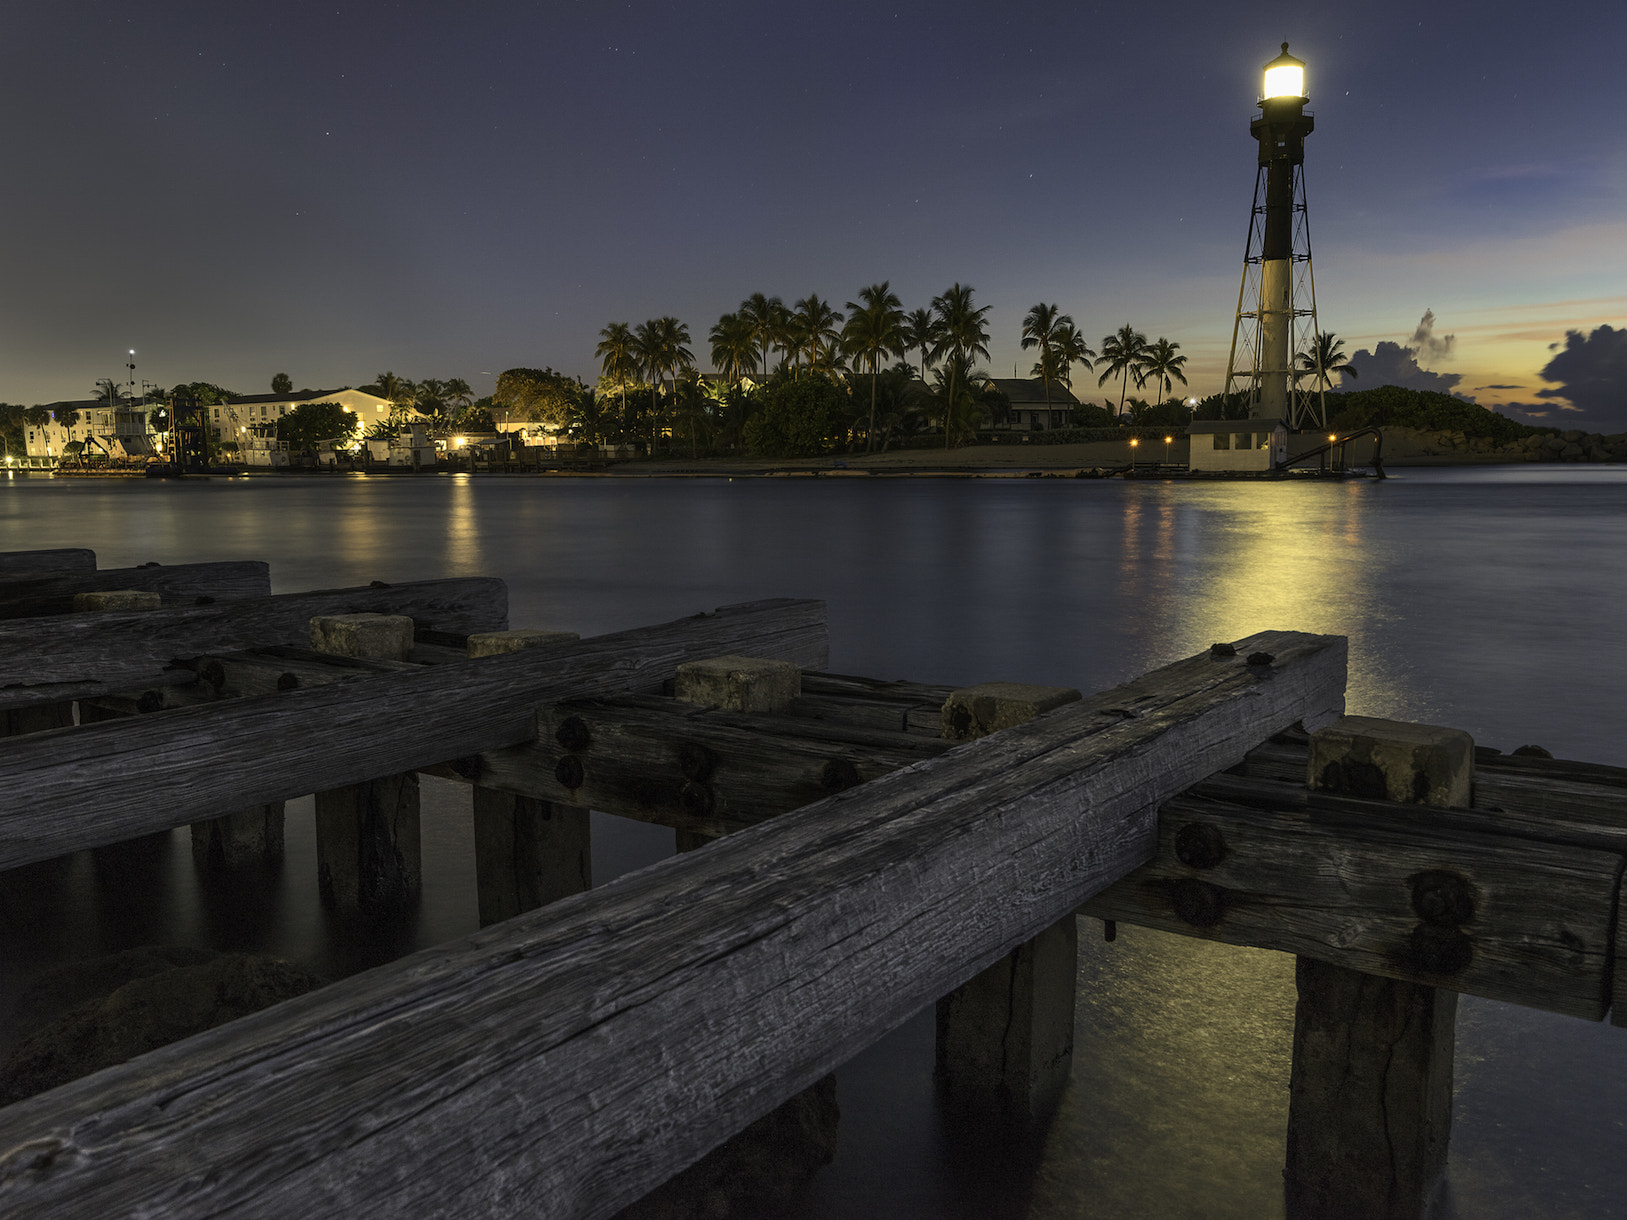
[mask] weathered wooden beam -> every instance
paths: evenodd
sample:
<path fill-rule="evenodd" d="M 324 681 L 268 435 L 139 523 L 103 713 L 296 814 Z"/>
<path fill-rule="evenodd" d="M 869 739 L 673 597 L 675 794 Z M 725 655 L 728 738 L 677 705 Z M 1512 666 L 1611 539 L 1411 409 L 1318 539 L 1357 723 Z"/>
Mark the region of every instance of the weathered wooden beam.
<path fill-rule="evenodd" d="M 0 552 L 0 581 L 7 582 L 44 575 L 75 572 L 83 573 L 96 571 L 96 556 L 94 550 L 79 548 L 62 548 L 41 550 Z"/>
<path fill-rule="evenodd" d="M 0 707 L 126 692 L 153 684 L 154 675 L 174 658 L 273 645 L 306 645 L 310 619 L 318 614 L 403 613 L 425 624 L 451 630 L 485 630 L 506 626 L 507 593 L 502 581 L 490 578 L 458 578 L 217 602 L 211 606 L 81 615 L 58 615 L 0 621 Z"/>
<path fill-rule="evenodd" d="M 571 701 L 539 711 L 536 741 L 484 754 L 461 775 L 486 787 L 672 827 L 680 833 L 715 838 L 800 807 L 848 787 L 943 753 L 955 743 L 893 731 L 849 727 L 782 716 L 746 715 L 653 695 L 604 701 Z"/>
<path fill-rule="evenodd" d="M 792 703 L 790 710 L 793 715 L 817 721 L 915 733 L 932 738 L 939 737 L 942 706 L 956 688 L 951 686 L 923 684 L 903 681 L 883 681 L 863 677 L 828 674 L 804 674 L 800 697 Z"/>
<path fill-rule="evenodd" d="M 1200 657 L 1152 673 L 1116 693 L 1144 713 L 1105 729 L 1084 703 L 996 735 L 462 940 L 395 962 L 0 1111 L 0 1200 L 15 1220 L 64 1214 L 267 1215 L 543 1214 L 608 1217 L 1146 859 L 1153 845 L 1152 805 L 1238 758 L 1268 733 L 1299 720 L 1316 726 L 1343 705 L 1345 640 L 1271 632 L 1244 641 L 1245 650 L 1275 653 L 1270 666 Z"/>
<path fill-rule="evenodd" d="M 59 573 L 9 580 L 0 585 L 0 619 L 71 613 L 76 594 L 113 590 L 136 590 L 158 593 L 164 606 L 207 604 L 196 599 L 223 600 L 270 596 L 269 564 L 257 561 L 229 561 Z"/>
<path fill-rule="evenodd" d="M 1162 807 L 1157 858 L 1084 905 L 1081 914 L 1232 944 L 1299 954 L 1369 973 L 1596 1020 L 1605 1013 L 1613 931 L 1613 899 L 1622 857 L 1607 851 L 1495 834 L 1491 818 L 1422 821 L 1412 809 L 1368 801 L 1331 802 L 1275 781 L 1215 777 Z M 1442 872 L 1464 878 L 1474 894 L 1474 917 L 1460 927 L 1465 941 L 1439 945 L 1419 931 L 1420 887 Z M 1251 808 L 1239 802 L 1246 798 L 1276 808 Z"/>
<path fill-rule="evenodd" d="M 0 739 L 0 869 L 280 800 L 529 740 L 535 732 L 536 708 L 582 692 L 611 694 L 659 688 L 681 661 L 743 649 L 812 667 L 825 663 L 828 649 L 823 602 L 769 601 L 728 608 L 664 625 L 448 665 L 379 674 L 373 678 L 154 713 L 116 723 Z"/>

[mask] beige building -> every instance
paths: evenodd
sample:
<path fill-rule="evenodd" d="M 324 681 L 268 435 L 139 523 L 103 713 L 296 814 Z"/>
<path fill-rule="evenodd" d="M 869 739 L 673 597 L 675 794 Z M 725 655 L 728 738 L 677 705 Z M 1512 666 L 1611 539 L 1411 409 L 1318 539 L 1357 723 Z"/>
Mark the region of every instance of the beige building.
<path fill-rule="evenodd" d="M 1287 427 L 1281 419 L 1249 419 L 1225 421 L 1195 421 L 1188 426 L 1189 450 L 1189 469 L 1195 471 L 1270 471 L 1287 458 Z"/>
<path fill-rule="evenodd" d="M 50 421 L 42 425 L 23 424 L 26 454 L 31 458 L 60 459 L 66 455 L 69 445 L 77 441 L 89 452 L 105 454 L 111 460 L 143 460 L 159 451 L 159 436 L 152 430 L 150 413 L 161 404 L 120 402 L 111 405 L 106 399 L 55 402 L 45 406 L 53 414 Z M 77 412 L 76 421 L 68 426 L 57 421 L 69 412 Z"/>
<path fill-rule="evenodd" d="M 280 417 L 307 403 L 334 402 L 357 416 L 363 432 L 390 416 L 389 400 L 363 390 L 346 389 L 331 391 L 304 391 L 289 395 L 259 395 L 240 397 L 233 402 L 204 408 L 212 437 L 217 442 L 235 441 L 246 450 L 253 435 L 252 429 L 259 425 L 272 424 Z"/>
<path fill-rule="evenodd" d="M 1008 429 L 1016 431 L 1043 431 L 1070 427 L 1073 412 L 1080 404 L 1068 387 L 1054 380 L 1050 382 L 1048 402 L 1045 383 L 1041 378 L 992 378 L 992 383 L 1010 402 Z"/>

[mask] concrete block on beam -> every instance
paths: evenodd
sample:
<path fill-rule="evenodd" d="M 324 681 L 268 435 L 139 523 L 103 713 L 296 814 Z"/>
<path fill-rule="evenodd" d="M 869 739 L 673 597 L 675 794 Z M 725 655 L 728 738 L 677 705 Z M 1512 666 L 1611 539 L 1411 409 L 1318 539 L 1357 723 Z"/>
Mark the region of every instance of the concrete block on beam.
<path fill-rule="evenodd" d="M 1360 716 L 1344 716 L 1311 737 L 1307 779 L 1309 788 L 1363 798 L 1439 807 L 1469 807 L 1473 777 L 1474 741 L 1468 732 L 1437 726 L 1405 723 Z"/>
<path fill-rule="evenodd" d="M 73 594 L 73 609 L 77 611 L 139 610 L 157 609 L 161 608 L 161 596 L 157 591 L 135 590 L 102 590 Z"/>
<path fill-rule="evenodd" d="M 1027 721 L 1082 697 L 1077 689 L 1003 682 L 991 682 L 960 689 L 953 692 L 942 707 L 942 737 L 954 740 L 971 740 Z"/>
<path fill-rule="evenodd" d="M 675 694 L 682 701 L 720 707 L 725 710 L 744 713 L 771 713 L 783 711 L 801 694 L 801 674 L 797 666 L 788 662 L 735 656 L 723 656 L 679 665 L 676 675 Z"/>
<path fill-rule="evenodd" d="M 341 615 L 322 615 L 311 618 L 309 630 L 312 650 L 326 654 L 367 659 L 404 661 L 409 659 L 413 647 L 414 631 L 413 620 L 408 616 L 358 613 Z"/>
<path fill-rule="evenodd" d="M 466 650 L 468 657 L 474 658 L 511 653 L 533 647 L 580 640 L 579 633 L 536 629 L 510 630 L 474 633 L 467 637 Z"/>

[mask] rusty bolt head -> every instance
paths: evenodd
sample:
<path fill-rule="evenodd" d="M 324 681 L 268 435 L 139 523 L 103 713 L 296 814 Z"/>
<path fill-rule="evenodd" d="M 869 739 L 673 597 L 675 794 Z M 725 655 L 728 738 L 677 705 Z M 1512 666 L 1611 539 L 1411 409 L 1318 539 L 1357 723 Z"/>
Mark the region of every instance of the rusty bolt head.
<path fill-rule="evenodd" d="M 572 716 L 562 721 L 555 732 L 555 739 L 562 748 L 574 752 L 584 750 L 590 745 L 591 736 L 587 725 L 580 717 Z"/>
<path fill-rule="evenodd" d="M 716 770 L 719 758 L 711 749 L 697 742 L 684 742 L 678 748 L 678 763 L 680 771 L 687 779 L 697 784 L 705 784 Z"/>
<path fill-rule="evenodd" d="M 1218 642 L 1211 645 L 1210 650 L 1211 656 L 1218 659 L 1236 657 L 1237 651 L 1232 643 Z"/>
<path fill-rule="evenodd" d="M 1473 919 L 1476 911 L 1476 897 L 1473 887 L 1461 875 L 1443 870 L 1429 870 L 1410 877 L 1412 909 L 1428 927 L 1454 928 Z"/>
<path fill-rule="evenodd" d="M 1275 658 L 1273 654 L 1267 653 L 1262 651 L 1249 654 L 1247 661 L 1248 666 L 1265 667 L 1269 666 L 1274 662 Z"/>
<path fill-rule="evenodd" d="M 862 782 L 857 769 L 850 760 L 832 758 L 825 763 L 821 773 L 821 786 L 828 792 L 837 792 L 856 786 Z"/>
<path fill-rule="evenodd" d="M 1225 912 L 1227 893 L 1224 889 L 1206 882 L 1188 878 L 1176 882 L 1171 888 L 1171 899 L 1177 916 L 1190 925 L 1198 927 L 1211 927 L 1219 923 Z"/>
<path fill-rule="evenodd" d="M 1472 944 L 1467 936 L 1457 928 L 1419 924 L 1411 933 L 1402 956 L 1402 964 L 1410 970 L 1424 974 L 1447 975 L 1459 973 L 1471 963 L 1473 956 Z"/>
<path fill-rule="evenodd" d="M 137 711 L 141 713 L 149 713 L 158 711 L 163 707 L 164 701 L 162 693 L 157 690 L 147 690 L 140 695 L 136 703 Z"/>
<path fill-rule="evenodd" d="M 211 596 L 201 595 L 195 598 L 195 605 L 200 606 L 205 606 L 214 604 L 215 598 Z"/>
<path fill-rule="evenodd" d="M 574 790 L 580 787 L 584 780 L 584 770 L 581 761 L 573 756 L 568 756 L 561 759 L 556 766 L 554 773 L 556 780 L 564 787 Z"/>
<path fill-rule="evenodd" d="M 298 688 L 300 684 L 299 676 L 292 672 L 283 672 L 277 677 L 276 686 L 278 691 L 290 691 Z"/>
<path fill-rule="evenodd" d="M 226 677 L 224 668 L 220 661 L 212 659 L 205 662 L 199 671 L 199 676 L 209 685 L 218 691 L 224 686 Z"/>
<path fill-rule="evenodd" d="M 696 782 L 686 782 L 680 790 L 679 799 L 684 812 L 690 817 L 699 818 L 708 816 L 714 808 L 714 794 L 708 785 Z"/>
<path fill-rule="evenodd" d="M 1175 852 L 1182 864 L 1195 869 L 1209 869 L 1219 864 L 1227 852 L 1223 836 L 1218 827 L 1204 823 L 1189 823 L 1179 828 L 1175 836 Z"/>

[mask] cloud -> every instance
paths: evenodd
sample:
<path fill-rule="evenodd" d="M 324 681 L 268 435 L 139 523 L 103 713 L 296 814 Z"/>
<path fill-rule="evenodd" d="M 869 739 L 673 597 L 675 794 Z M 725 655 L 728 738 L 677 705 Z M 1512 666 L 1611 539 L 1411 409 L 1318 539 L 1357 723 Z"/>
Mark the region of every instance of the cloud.
<path fill-rule="evenodd" d="M 1451 393 L 1462 379 L 1460 374 L 1446 374 L 1429 371 L 1420 367 L 1415 349 L 1388 341 L 1380 341 L 1372 351 L 1360 348 L 1351 358 L 1349 364 L 1357 370 L 1360 388 L 1375 388 L 1386 385 L 1393 385 L 1414 389 Z"/>
<path fill-rule="evenodd" d="M 1456 335 L 1437 336 L 1434 332 L 1435 314 L 1427 308 L 1411 336 L 1404 344 L 1381 340 L 1372 350 L 1360 349 L 1350 357 L 1349 365 L 1356 369 L 1361 388 L 1376 388 L 1388 384 L 1412 389 L 1452 393 L 1462 378 L 1462 374 L 1433 372 L 1422 367 L 1419 361 L 1449 358 Z"/>
<path fill-rule="evenodd" d="M 1550 402 L 1572 426 L 1612 431 L 1622 429 L 1627 422 L 1627 331 L 1604 323 L 1585 336 L 1581 330 L 1568 330 L 1563 345 L 1553 343 L 1549 349 L 1559 352 L 1539 372 L 1544 381 L 1557 383 L 1557 387 L 1537 390 L 1537 396 Z"/>
<path fill-rule="evenodd" d="M 1506 390 L 1524 388 L 1522 384 L 1494 384 L 1474 388 L 1478 391 L 1483 390 Z"/>
<path fill-rule="evenodd" d="M 1432 309 L 1427 309 L 1406 346 L 1410 347 L 1416 355 L 1428 359 L 1443 359 L 1449 357 L 1455 340 L 1455 335 L 1440 337 L 1434 335 L 1435 316 Z"/>

